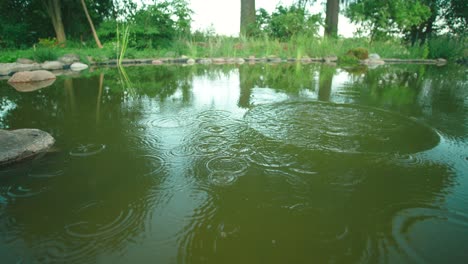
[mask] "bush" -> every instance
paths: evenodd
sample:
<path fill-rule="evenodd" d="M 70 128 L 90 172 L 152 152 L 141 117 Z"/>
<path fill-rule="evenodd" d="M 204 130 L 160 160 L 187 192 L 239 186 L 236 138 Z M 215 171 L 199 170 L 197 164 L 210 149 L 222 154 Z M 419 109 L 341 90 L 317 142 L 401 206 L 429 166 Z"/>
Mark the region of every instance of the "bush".
<path fill-rule="evenodd" d="M 51 61 L 53 61 L 57 59 L 58 58 L 58 54 L 57 53 L 54 49 L 48 48 L 36 48 L 33 54 L 33 59 L 38 62 Z"/>
<path fill-rule="evenodd" d="M 347 54 L 346 55 L 339 57 L 339 63 L 342 64 L 358 64 L 360 62 L 358 58 L 356 56 Z"/>
<path fill-rule="evenodd" d="M 260 9 L 257 11 L 255 28 L 250 30 L 254 36 L 260 37 L 265 35 L 276 39 L 287 40 L 294 36 L 299 35 L 318 36 L 318 31 L 322 20 L 320 15 L 312 15 L 304 8 L 294 5 L 287 7 L 280 5 L 278 5 L 271 15 L 264 9 Z"/>
<path fill-rule="evenodd" d="M 349 50 L 346 54 L 347 55 L 353 57 L 357 58 L 355 59 L 363 60 L 367 59 L 369 54 L 368 50 L 366 48 L 358 47 L 359 48 L 354 48 Z"/>
<path fill-rule="evenodd" d="M 464 38 L 458 38 L 446 36 L 442 36 L 433 38 L 428 41 L 428 58 L 436 59 L 439 58 L 444 58 L 450 60 L 455 60 L 466 56 L 465 52 L 468 50 L 467 42 L 462 39 Z"/>

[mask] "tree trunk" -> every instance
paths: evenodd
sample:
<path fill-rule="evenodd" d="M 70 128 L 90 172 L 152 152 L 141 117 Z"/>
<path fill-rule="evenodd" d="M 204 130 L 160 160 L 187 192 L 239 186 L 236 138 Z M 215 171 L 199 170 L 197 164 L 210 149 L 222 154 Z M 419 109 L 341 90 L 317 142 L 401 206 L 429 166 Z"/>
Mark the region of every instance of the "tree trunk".
<path fill-rule="evenodd" d="M 327 0 L 326 7 L 325 29 L 325 32 L 324 30 L 325 36 L 329 36 L 336 37 L 338 33 L 338 21 L 339 9 L 340 0 Z"/>
<path fill-rule="evenodd" d="M 97 45 L 99 49 L 103 48 L 103 47 L 99 39 L 95 29 L 91 18 L 88 12 L 88 10 L 84 0 L 81 0 L 81 1 L 83 8 L 84 11 L 90 25 L 93 36 Z"/>
<path fill-rule="evenodd" d="M 318 100 L 321 101 L 330 101 L 331 96 L 332 86 L 333 77 L 335 73 L 335 68 L 336 67 L 323 64 L 322 64 L 320 69 L 319 76 L 319 83 Z"/>
<path fill-rule="evenodd" d="M 245 36 L 249 36 L 251 34 L 251 30 L 255 25 L 255 0 L 241 0 L 241 9 L 240 34 Z"/>
<path fill-rule="evenodd" d="M 239 71 L 240 94 L 239 96 L 238 105 L 240 108 L 249 109 L 251 106 L 251 101 L 250 103 L 251 98 L 252 90 L 254 86 L 254 82 L 252 79 L 252 74 L 251 69 L 250 69 L 246 67 L 240 67 L 238 71 Z"/>
<path fill-rule="evenodd" d="M 61 6 L 60 0 L 44 0 L 43 3 L 47 13 L 51 19 L 56 35 L 57 40 L 59 43 L 63 43 L 66 41 L 66 37 L 63 23 L 62 19 Z"/>

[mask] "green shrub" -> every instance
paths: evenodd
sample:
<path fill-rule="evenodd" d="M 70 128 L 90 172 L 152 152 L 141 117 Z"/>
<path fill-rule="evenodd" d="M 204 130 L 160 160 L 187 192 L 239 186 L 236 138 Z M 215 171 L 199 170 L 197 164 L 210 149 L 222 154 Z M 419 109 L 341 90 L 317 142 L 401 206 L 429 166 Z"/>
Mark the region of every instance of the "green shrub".
<path fill-rule="evenodd" d="M 342 64 L 358 64 L 360 61 L 356 56 L 347 54 L 346 55 L 339 57 L 339 63 Z"/>
<path fill-rule="evenodd" d="M 39 42 L 37 44 L 38 47 L 45 48 L 52 48 L 56 46 L 57 46 L 58 42 L 56 39 L 57 38 L 39 38 Z"/>
<path fill-rule="evenodd" d="M 368 58 L 369 53 L 367 49 L 366 48 L 358 47 L 359 48 L 354 48 L 349 50 L 346 54 L 349 56 L 354 57 L 360 60 L 364 60 Z"/>
<path fill-rule="evenodd" d="M 464 53 L 468 48 L 466 40 L 463 40 L 463 38 L 458 38 L 446 36 L 439 36 L 441 37 L 436 37 L 429 40 L 427 46 L 428 44 L 428 58 L 436 59 L 437 58 L 444 58 L 450 60 L 461 58 L 464 56 Z"/>
<path fill-rule="evenodd" d="M 33 55 L 33 59 L 37 62 L 52 61 L 56 60 L 58 58 L 58 54 L 57 53 L 54 49 L 48 48 L 36 48 L 34 51 Z"/>

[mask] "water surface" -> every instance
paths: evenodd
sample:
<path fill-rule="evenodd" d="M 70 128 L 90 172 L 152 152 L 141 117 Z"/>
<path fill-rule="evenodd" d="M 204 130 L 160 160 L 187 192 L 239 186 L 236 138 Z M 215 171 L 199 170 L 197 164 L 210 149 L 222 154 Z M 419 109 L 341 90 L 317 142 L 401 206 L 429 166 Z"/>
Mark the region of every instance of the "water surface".
<path fill-rule="evenodd" d="M 468 85 L 465 68 L 454 66 L 386 66 L 370 70 L 363 68 L 338 68 L 317 64 L 259 64 L 247 65 L 130 67 L 125 69 L 129 79 L 124 79 L 117 69 L 96 69 L 77 76 L 60 76 L 52 86 L 25 93 L 18 92 L 4 81 L 0 81 L 0 129 L 39 128 L 52 134 L 58 140 L 53 150 L 30 161 L 0 169 L 0 257 L 4 263 L 377 263 L 459 263 L 468 261 Z"/>

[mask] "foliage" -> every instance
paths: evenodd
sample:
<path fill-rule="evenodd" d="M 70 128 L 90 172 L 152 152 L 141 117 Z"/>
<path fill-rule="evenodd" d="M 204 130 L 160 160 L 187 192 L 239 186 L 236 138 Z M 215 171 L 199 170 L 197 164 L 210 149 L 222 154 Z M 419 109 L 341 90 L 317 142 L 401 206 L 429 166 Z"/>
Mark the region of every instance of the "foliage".
<path fill-rule="evenodd" d="M 255 28 L 252 32 L 258 37 L 259 36 L 265 35 L 272 38 L 284 40 L 289 39 L 294 36 L 299 34 L 313 36 L 318 36 L 318 31 L 322 21 L 321 16 L 318 14 L 311 15 L 305 8 L 294 5 L 287 7 L 280 5 L 278 5 L 271 15 L 265 9 L 258 9 Z"/>
<path fill-rule="evenodd" d="M 366 48 L 358 47 L 359 48 L 354 48 L 349 50 L 347 53 L 348 56 L 351 56 L 356 58 L 360 60 L 363 60 L 368 58 L 369 53 L 367 49 Z"/>
<path fill-rule="evenodd" d="M 39 38 L 48 38 L 55 35 L 50 18 L 44 8 L 42 0 L 4 0 L 0 2 L 0 48 L 24 48 L 29 47 L 38 41 Z M 91 38 L 91 34 L 88 22 L 84 14 L 80 1 L 64 0 L 60 1 L 61 5 L 62 18 L 67 37 L 77 40 L 84 41 L 89 38 Z M 97 27 L 104 19 L 110 19 L 115 13 L 114 0 L 87 0 L 88 9 L 91 17 Z"/>
<path fill-rule="evenodd" d="M 359 63 L 359 59 L 355 56 L 350 54 L 346 54 L 344 55 L 339 57 L 339 60 L 340 64 L 350 65 L 351 64 L 357 64 Z"/>
<path fill-rule="evenodd" d="M 33 58 L 36 62 L 53 61 L 57 59 L 58 58 L 58 54 L 54 49 L 45 47 L 40 47 L 35 49 L 33 54 Z"/>
<path fill-rule="evenodd" d="M 141 9 L 134 12 L 131 16 L 127 18 L 127 23 L 132 24 L 129 39 L 129 46 L 140 50 L 148 48 L 165 48 L 169 47 L 174 39 L 180 36 L 189 36 L 190 32 L 191 18 L 192 11 L 188 7 L 186 0 L 168 0 L 164 1 L 156 2 L 154 4 L 146 6 Z M 116 32 L 117 22 L 114 20 L 106 20 L 97 31 L 103 41 L 114 41 L 116 37 Z"/>
<path fill-rule="evenodd" d="M 364 0 L 358 0 L 352 3 L 351 3 L 345 13 L 351 20 L 353 22 L 358 23 L 370 32 L 370 36 L 371 40 L 384 40 L 398 33 L 408 30 L 414 26 L 418 26 L 429 18 L 431 14 L 431 9 L 420 0 L 410 1 L 402 0 L 386 1 Z"/>
<path fill-rule="evenodd" d="M 451 60 L 462 58 L 468 56 L 468 43 L 466 38 L 460 37 L 456 37 L 446 35 L 440 36 L 430 39 L 427 44 L 428 50 L 428 58 L 443 58 Z"/>
<path fill-rule="evenodd" d="M 39 38 L 39 42 L 37 44 L 38 47 L 49 48 L 53 48 L 53 47 L 57 46 L 58 42 L 56 38 Z"/>
<path fill-rule="evenodd" d="M 468 33 L 468 26 L 467 28 L 468 20 L 468 6 L 466 0 L 440 0 L 441 4 L 443 8 L 442 15 L 447 26 L 450 31 L 455 34 L 466 37 Z"/>

